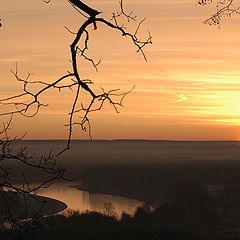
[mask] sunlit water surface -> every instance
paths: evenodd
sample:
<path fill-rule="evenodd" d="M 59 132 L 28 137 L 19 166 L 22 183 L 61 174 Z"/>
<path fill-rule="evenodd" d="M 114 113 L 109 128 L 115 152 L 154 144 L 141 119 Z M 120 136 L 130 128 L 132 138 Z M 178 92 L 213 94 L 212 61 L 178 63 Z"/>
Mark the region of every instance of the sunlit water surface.
<path fill-rule="evenodd" d="M 109 195 L 98 194 L 90 193 L 85 191 L 81 191 L 73 187 L 67 185 L 61 184 L 56 184 L 58 185 L 53 185 L 46 189 L 43 189 L 37 193 L 39 195 L 51 198 L 64 202 L 68 207 L 68 209 L 77 210 L 81 212 L 85 212 L 86 210 L 93 211 L 104 212 L 104 207 L 105 203 L 111 203 L 114 208 L 115 208 L 116 212 L 119 216 L 124 212 L 130 214 L 134 214 L 136 208 L 143 205 L 143 203 L 139 201 L 122 197 Z"/>

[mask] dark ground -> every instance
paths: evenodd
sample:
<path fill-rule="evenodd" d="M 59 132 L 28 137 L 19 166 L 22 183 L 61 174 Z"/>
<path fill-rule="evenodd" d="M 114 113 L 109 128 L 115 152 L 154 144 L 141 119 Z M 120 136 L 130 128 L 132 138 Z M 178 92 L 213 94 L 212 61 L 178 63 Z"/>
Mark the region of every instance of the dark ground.
<path fill-rule="evenodd" d="M 79 181 L 83 184 L 76 186 L 78 189 L 96 193 L 107 194 L 121 196 L 136 199 L 157 207 L 167 198 L 171 198 L 171 191 L 180 185 L 183 186 L 190 183 L 199 184 L 204 186 L 213 185 L 227 185 L 240 186 L 240 162 L 195 162 L 193 163 L 171 164 L 136 164 L 128 165 L 124 164 L 120 165 L 106 165 L 84 166 L 78 169 L 72 169 L 69 166 L 69 174 L 72 176 L 78 176 Z"/>

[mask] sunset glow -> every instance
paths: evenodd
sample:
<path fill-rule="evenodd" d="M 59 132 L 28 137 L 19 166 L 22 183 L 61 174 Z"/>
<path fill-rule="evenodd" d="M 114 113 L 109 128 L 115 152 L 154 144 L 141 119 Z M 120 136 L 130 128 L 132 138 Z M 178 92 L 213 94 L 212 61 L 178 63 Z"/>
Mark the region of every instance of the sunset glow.
<path fill-rule="evenodd" d="M 109 89 L 120 88 L 124 91 L 128 91 L 136 84 L 134 91 L 127 96 L 124 102 L 125 107 L 120 109 L 120 114 L 115 113 L 114 109 L 107 104 L 101 112 L 96 112 L 91 115 L 92 127 L 92 134 L 94 139 L 111 139 L 120 138 L 143 139 L 200 140 L 239 140 L 240 124 L 240 59 L 239 30 L 240 19 L 235 17 L 223 20 L 221 28 L 205 25 L 201 22 L 211 14 L 212 8 L 197 6 L 194 1 L 178 0 L 165 1 L 161 0 L 155 0 L 140 2 L 136 0 L 126 0 L 125 5 L 128 10 L 133 10 L 140 19 L 147 17 L 140 32 L 144 37 L 149 29 L 153 38 L 153 45 L 147 47 L 145 51 L 148 61 L 146 62 L 127 38 L 100 25 L 98 31 L 90 31 L 90 38 L 89 55 L 97 60 L 101 58 L 102 62 L 97 73 L 88 62 L 80 61 L 79 66 L 82 77 L 90 79 L 95 83 L 94 89 L 100 92 L 102 87 Z M 35 1 L 25 0 L 13 0 L 0 2 L 1 16 L 3 26 L 0 30 L 0 43 L 1 47 L 0 62 L 0 79 L 1 99 L 19 93 L 23 86 L 15 80 L 9 69 L 14 69 L 17 61 L 20 76 L 25 76 L 30 72 L 32 81 L 39 80 L 50 81 L 56 79 L 71 70 L 69 45 L 74 37 L 63 27 L 66 26 L 74 32 L 82 22 L 82 18 L 66 1 L 60 0 L 46 4 L 40 0 Z M 64 126 L 67 122 L 72 100 L 71 90 L 65 90 L 59 94 L 57 90 L 51 90 L 41 99 L 50 106 L 42 108 L 36 117 L 28 119 L 21 116 L 15 116 L 11 134 L 20 136 L 27 132 L 26 139 L 66 139 L 68 129 Z M 103 12 L 104 16 L 110 19 L 113 10 L 118 10 L 118 0 L 92 1 L 85 1 L 96 9 Z M 73 135 L 74 139 L 89 139 L 88 135 L 76 127 Z M 89 101 L 87 94 L 82 93 L 84 102 Z M 0 111 L 6 111 L 5 107 Z"/>

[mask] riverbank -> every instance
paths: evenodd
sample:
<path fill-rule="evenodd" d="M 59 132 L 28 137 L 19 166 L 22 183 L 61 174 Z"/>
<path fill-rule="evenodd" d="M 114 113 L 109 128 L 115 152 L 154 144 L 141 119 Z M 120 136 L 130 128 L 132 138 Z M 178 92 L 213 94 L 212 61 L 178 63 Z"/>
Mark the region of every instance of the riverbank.
<path fill-rule="evenodd" d="M 14 191 L 7 191 L 1 190 L 0 197 L 0 222 L 3 222 L 10 218 L 15 220 L 15 221 L 37 217 L 45 216 L 55 214 L 64 210 L 68 207 L 65 203 L 55 199 L 47 197 L 37 195 L 27 194 L 18 193 Z"/>
<path fill-rule="evenodd" d="M 240 183 L 240 166 L 239 162 L 231 162 L 227 161 L 219 163 L 220 162 L 202 162 L 174 164 L 140 164 L 128 165 L 124 164 L 116 165 L 117 164 L 112 165 L 108 164 L 104 165 L 84 166 L 78 169 L 78 174 L 79 184 L 75 184 L 74 187 L 80 190 L 95 193 L 120 196 L 135 199 L 150 204 L 156 208 L 166 201 L 172 198 L 172 195 L 176 188 L 180 188 L 184 189 L 184 186 L 190 184 L 196 184 L 205 186 L 210 193 L 216 191 L 220 186 L 231 185 L 235 185 Z"/>

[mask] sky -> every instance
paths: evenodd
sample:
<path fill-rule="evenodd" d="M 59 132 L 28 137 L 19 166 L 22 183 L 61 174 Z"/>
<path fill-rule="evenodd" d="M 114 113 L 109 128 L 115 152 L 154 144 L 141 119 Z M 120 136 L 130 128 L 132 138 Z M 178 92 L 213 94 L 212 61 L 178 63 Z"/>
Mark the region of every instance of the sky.
<path fill-rule="evenodd" d="M 124 0 L 126 11 L 133 11 L 139 20 L 147 17 L 139 33 L 140 38 L 144 38 L 149 30 L 153 38 L 153 44 L 146 47 L 147 63 L 128 38 L 122 36 L 118 32 L 99 25 L 97 32 L 90 28 L 89 56 L 97 60 L 102 59 L 97 73 L 89 63 L 79 60 L 79 70 L 84 78 L 89 78 L 95 83 L 94 88 L 99 93 L 102 87 L 107 90 L 119 88 L 123 91 L 127 91 L 135 85 L 134 91 L 127 96 L 118 115 L 108 103 L 100 112 L 96 112 L 90 115 L 93 139 L 160 139 L 183 140 L 240 140 L 240 43 L 239 29 L 240 19 L 236 16 L 223 20 L 220 28 L 203 24 L 204 20 L 215 11 L 211 6 L 200 7 L 195 0 L 147 0 Z M 22 85 L 16 81 L 10 70 L 14 70 L 17 61 L 19 74 L 24 78 L 31 72 L 31 81 L 38 80 L 50 82 L 71 71 L 70 54 L 69 46 L 74 36 L 67 31 L 65 26 L 75 32 L 84 20 L 65 0 L 53 0 L 47 4 L 40 0 L 12 0 L 10 1 L 0 1 L 0 15 L 3 26 L 0 30 L 0 98 L 7 97 L 21 92 Z M 43 95 L 41 100 L 50 106 L 41 109 L 37 116 L 30 118 L 19 116 L 14 117 L 10 132 L 12 136 L 20 136 L 27 132 L 26 139 L 67 139 L 68 128 L 64 126 L 68 121 L 73 95 L 70 90 L 61 92 L 54 90 Z M 113 12 L 117 11 L 119 7 L 117 0 L 93 1 L 87 0 L 87 4 L 102 12 L 101 16 L 110 19 Z M 73 135 L 73 139 L 89 139 L 88 134 L 75 127 Z M 136 22 L 129 25 L 129 32 L 136 27 Z M 8 106 L 0 106 L 0 112 L 7 111 Z M 81 92 L 83 101 L 88 101 L 87 95 Z M 2 118 L 2 122 L 8 118 Z"/>

